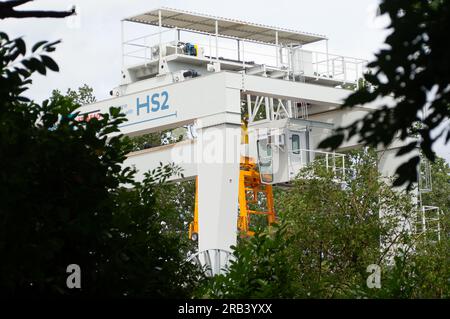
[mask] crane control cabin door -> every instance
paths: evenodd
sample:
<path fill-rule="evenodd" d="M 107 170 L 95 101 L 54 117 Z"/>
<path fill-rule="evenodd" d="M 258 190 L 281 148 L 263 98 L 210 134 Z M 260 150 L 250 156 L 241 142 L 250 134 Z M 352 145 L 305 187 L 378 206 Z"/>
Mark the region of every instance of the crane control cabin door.
<path fill-rule="evenodd" d="M 270 143 L 270 137 L 265 137 L 257 140 L 258 162 L 259 170 L 261 177 L 261 181 L 266 184 L 271 184 L 274 182 L 273 161 L 273 147 Z"/>
<path fill-rule="evenodd" d="M 288 152 L 286 146 L 286 135 L 285 130 L 276 130 L 274 131 L 270 131 L 260 135 L 257 140 L 258 164 L 262 183 L 271 185 L 274 184 L 289 182 L 288 169 Z"/>
<path fill-rule="evenodd" d="M 289 170 L 289 180 L 294 179 L 302 168 L 309 164 L 314 158 L 314 153 L 310 151 L 309 135 L 309 131 L 306 129 L 297 131 L 291 130 L 287 130 L 287 136 L 288 134 L 287 143 L 288 152 Z"/>

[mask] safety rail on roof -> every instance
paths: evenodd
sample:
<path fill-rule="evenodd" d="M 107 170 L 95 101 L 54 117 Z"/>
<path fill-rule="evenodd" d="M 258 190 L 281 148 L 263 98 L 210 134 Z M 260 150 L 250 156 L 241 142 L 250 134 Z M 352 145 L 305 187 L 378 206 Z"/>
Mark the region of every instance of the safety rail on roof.
<path fill-rule="evenodd" d="M 251 42 L 256 42 L 270 44 L 293 44 L 302 45 L 319 41 L 327 40 L 326 36 L 317 34 L 279 27 L 270 26 L 262 24 L 221 17 L 164 7 L 130 17 L 122 21 L 152 25 L 161 28 L 168 28 L 196 32 L 204 34 L 213 34 L 217 36 L 235 39 L 240 39 Z"/>
<path fill-rule="evenodd" d="M 122 34 L 123 63 L 130 66 L 155 62 L 167 52 L 173 56 L 187 54 L 180 47 L 184 44 L 189 43 L 198 46 L 200 51 L 196 57 L 200 59 L 239 65 L 246 73 L 294 81 L 319 80 L 318 84 L 335 85 L 348 83 L 358 85 L 358 80 L 363 76 L 366 60 L 328 53 L 328 40 L 325 36 L 299 31 L 201 14 L 162 7 L 158 9 L 128 18 L 122 21 L 147 24 L 158 27 L 158 32 L 148 35 L 126 40 L 123 29 Z M 320 41 L 325 44 L 324 51 L 306 50 L 303 46 Z M 181 39 L 181 35 L 186 33 L 190 35 Z M 127 63 L 130 59 L 135 63 Z"/>
<path fill-rule="evenodd" d="M 363 77 L 367 61 L 362 59 L 327 53 L 321 51 L 307 50 L 300 47 L 275 47 L 268 45 L 242 42 L 236 43 L 221 39 L 216 43 L 215 39 L 200 36 L 186 37 L 181 42 L 179 33 L 170 28 L 161 33 L 156 33 L 128 40 L 123 42 L 123 59 L 124 65 L 136 65 L 154 62 L 165 56 L 188 56 L 194 59 L 202 60 L 206 63 L 210 62 L 233 63 L 238 66 L 248 74 L 272 77 L 295 81 L 304 81 L 305 77 L 335 83 L 350 83 L 357 84 L 359 79 Z M 194 56 L 187 52 L 184 48 L 188 43 L 197 46 L 198 50 Z M 162 37 L 161 45 L 159 42 Z"/>

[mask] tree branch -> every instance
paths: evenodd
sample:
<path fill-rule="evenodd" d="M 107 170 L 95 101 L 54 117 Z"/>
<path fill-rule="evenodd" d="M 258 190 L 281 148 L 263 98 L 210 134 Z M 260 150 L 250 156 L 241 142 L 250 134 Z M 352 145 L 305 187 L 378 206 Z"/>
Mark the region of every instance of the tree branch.
<path fill-rule="evenodd" d="M 6 18 L 62 18 L 73 15 L 74 13 L 75 12 L 67 11 L 14 11 Z M 1 10 L 0 13 L 0 18 L 3 18 L 1 14 Z"/>
<path fill-rule="evenodd" d="M 18 11 L 14 10 L 14 7 L 24 4 L 34 0 L 16 0 L 12 1 L 0 2 L 0 19 L 11 18 L 62 18 L 70 16 L 76 14 L 75 6 L 69 11 L 40 11 L 36 10 L 24 11 Z"/>
<path fill-rule="evenodd" d="M 0 3 L 0 7 L 2 6 L 6 6 L 11 8 L 22 5 L 29 2 L 34 1 L 35 0 L 10 0 L 12 1 L 7 1 Z"/>

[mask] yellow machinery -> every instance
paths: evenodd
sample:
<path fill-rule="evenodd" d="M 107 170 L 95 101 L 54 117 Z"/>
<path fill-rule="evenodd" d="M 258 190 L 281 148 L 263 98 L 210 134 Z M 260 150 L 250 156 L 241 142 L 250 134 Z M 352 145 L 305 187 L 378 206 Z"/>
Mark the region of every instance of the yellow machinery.
<path fill-rule="evenodd" d="M 241 157 L 239 183 L 239 193 L 238 197 L 239 203 L 239 209 L 238 228 L 242 235 L 252 236 L 255 233 L 250 229 L 252 225 L 252 220 L 256 222 L 256 216 L 263 216 L 267 225 L 270 225 L 276 221 L 276 216 L 274 208 L 273 191 L 272 186 L 261 182 L 261 176 L 256 163 L 250 157 Z M 195 205 L 194 212 L 194 221 L 189 224 L 189 238 L 193 240 L 198 240 L 198 177 L 196 183 Z M 242 129 L 242 144 L 248 144 L 247 126 L 244 121 Z"/>
<path fill-rule="evenodd" d="M 196 187 L 195 196 L 194 215 L 194 220 L 189 225 L 189 239 L 196 241 L 198 240 L 198 177 L 196 177 Z"/>
<path fill-rule="evenodd" d="M 241 158 L 239 185 L 239 211 L 238 228 L 244 235 L 246 234 L 250 236 L 254 234 L 254 232 L 250 230 L 252 220 L 252 216 L 260 215 L 265 216 L 268 226 L 275 222 L 276 217 L 274 209 L 274 204 L 272 187 L 273 186 L 261 183 L 261 177 L 256 164 L 248 157 Z"/>
<path fill-rule="evenodd" d="M 239 194 L 238 198 L 239 202 L 239 213 L 238 224 L 237 226 L 242 235 L 252 236 L 255 233 L 251 230 L 252 220 L 252 216 L 258 215 L 265 216 L 268 226 L 275 222 L 276 218 L 274 207 L 273 193 L 271 185 L 263 184 L 261 181 L 260 175 L 256 164 L 248 157 L 241 158 L 239 185 Z M 198 178 L 196 184 L 195 204 L 194 213 L 194 221 L 189 224 L 189 238 L 195 241 L 198 239 Z"/>

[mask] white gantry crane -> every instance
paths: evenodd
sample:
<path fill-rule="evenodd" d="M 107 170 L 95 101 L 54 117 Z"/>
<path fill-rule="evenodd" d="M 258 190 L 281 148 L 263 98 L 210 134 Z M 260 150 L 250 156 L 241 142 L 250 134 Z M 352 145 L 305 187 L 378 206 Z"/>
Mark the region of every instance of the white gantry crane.
<path fill-rule="evenodd" d="M 166 8 L 161 8 L 122 20 L 122 49 L 123 64 L 121 84 L 110 92 L 113 98 L 81 107 L 78 111 L 89 118 L 108 111 L 110 107 L 120 107 L 129 120 L 120 126 L 121 134 L 133 136 L 179 128 L 189 128 L 189 138 L 177 143 L 150 148 L 129 154 L 125 164 L 135 166 L 138 171 L 137 178 L 142 179 L 144 173 L 161 163 L 175 163 L 184 170 L 184 179 L 197 179 L 195 223 L 191 227 L 191 234 L 198 238 L 199 252 L 206 252 L 203 262 L 214 264 L 216 271 L 229 257 L 230 246 L 236 245 L 238 225 L 241 230 L 248 231 L 248 217 L 254 212 L 247 203 L 255 200 L 259 191 L 265 193 L 268 208 L 263 212 L 271 222 L 274 218 L 271 185 L 288 183 L 307 163 L 320 156 L 325 166 L 339 174 L 346 172 L 343 155 L 318 151 L 317 144 L 335 127 L 348 124 L 376 108 L 375 104 L 344 111 L 338 108 L 357 85 L 365 65 L 365 60 L 329 54 L 327 37 L 315 34 Z M 390 177 L 403 157 L 395 157 L 398 145 L 380 151 L 380 172 Z M 148 35 L 127 38 L 128 33 L 136 34 L 143 27 L 154 32 Z M 324 43 L 323 52 L 310 51 L 307 46 L 313 43 Z M 342 147 L 346 148 L 359 147 L 355 139 Z M 253 198 L 248 198 L 248 191 L 254 191 Z"/>

